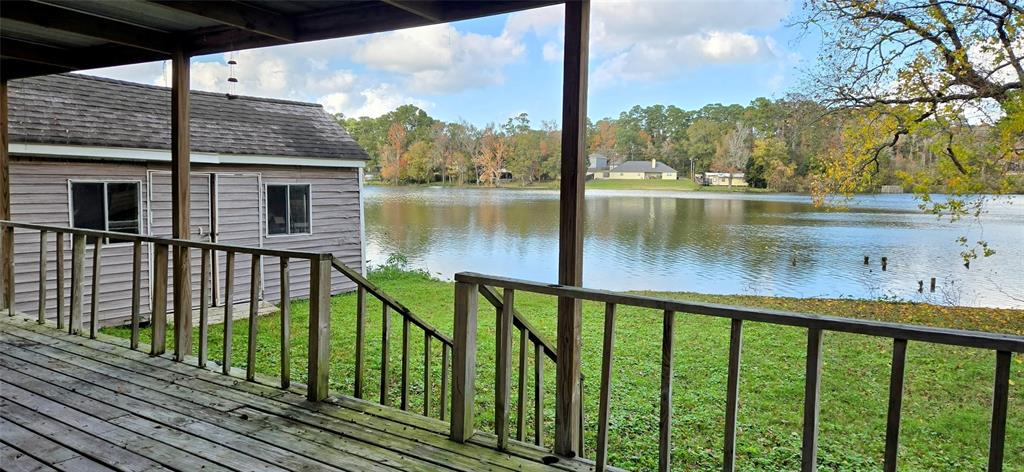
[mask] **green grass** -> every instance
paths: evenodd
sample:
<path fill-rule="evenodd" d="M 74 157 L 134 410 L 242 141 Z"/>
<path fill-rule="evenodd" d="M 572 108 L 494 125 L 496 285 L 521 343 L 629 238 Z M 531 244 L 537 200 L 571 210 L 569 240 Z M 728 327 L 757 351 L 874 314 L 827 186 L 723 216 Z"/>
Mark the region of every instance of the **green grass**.
<path fill-rule="evenodd" d="M 900 448 L 900 470 L 983 470 L 986 463 L 994 357 L 993 352 L 912 342 L 909 347 Z M 744 328 L 737 459 L 740 470 L 795 470 L 799 468 L 806 330 L 748 322 Z M 891 348 L 891 340 L 829 332 L 825 335 L 819 451 L 820 470 L 880 470 L 883 451 Z M 678 470 L 720 470 L 724 413 L 729 321 L 685 314 L 677 316 L 673 404 L 673 465 Z M 656 467 L 660 362 L 661 313 L 621 306 L 617 318 L 609 445 L 611 464 L 648 471 Z M 673 298 L 797 310 L 829 314 L 1024 334 L 1024 311 L 938 307 L 928 305 L 848 300 L 821 300 L 658 293 Z M 371 274 L 372 280 L 443 332 L 452 333 L 454 285 L 414 273 L 388 269 Z M 588 455 L 594 452 L 604 307 L 589 303 L 584 305 L 582 342 Z M 331 386 L 336 393 L 352 394 L 355 294 L 333 296 Z M 482 298 L 478 338 L 477 429 L 493 430 L 495 315 Z M 1011 387 L 1006 449 L 1008 471 L 1024 468 L 1024 410 L 1019 387 Z M 378 398 L 381 308 L 377 302 L 368 304 L 367 333 L 366 398 Z M 258 319 L 258 371 L 275 377 L 279 371 L 279 316 Z M 516 307 L 551 340 L 556 326 L 555 299 L 519 292 Z M 304 381 L 308 306 L 304 300 L 292 304 L 291 370 L 294 381 Z M 411 328 L 410 403 L 414 411 L 422 410 L 422 332 Z M 391 316 L 391 404 L 398 404 L 400 371 L 401 319 Z M 553 363 L 546 362 L 546 441 L 553 437 Z M 245 321 L 236 323 L 232 364 L 244 367 L 247 332 Z M 439 393 L 440 346 L 434 342 L 432 367 L 434 404 Z M 218 360 L 222 337 L 219 325 L 210 330 L 211 357 Z M 1014 357 L 1011 379 L 1018 386 L 1024 379 L 1021 356 Z M 532 424 L 533 395 L 527 395 L 527 425 Z M 129 331 L 118 327 L 107 332 L 127 337 Z M 518 339 L 513 339 L 514 360 L 518 358 Z M 532 392 L 533 377 L 528 375 L 527 392 Z M 512 386 L 517 386 L 514 361 Z"/>

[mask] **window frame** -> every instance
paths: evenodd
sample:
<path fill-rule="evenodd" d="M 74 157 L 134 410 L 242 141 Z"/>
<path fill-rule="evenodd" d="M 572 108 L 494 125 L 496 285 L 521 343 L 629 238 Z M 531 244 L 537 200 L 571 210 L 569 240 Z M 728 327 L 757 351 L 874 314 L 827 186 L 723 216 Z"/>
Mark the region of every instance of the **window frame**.
<path fill-rule="evenodd" d="M 264 236 L 270 238 L 304 236 L 310 236 L 314 234 L 313 229 L 313 199 L 312 184 L 307 182 L 265 182 L 263 190 L 265 210 L 265 217 L 263 221 L 264 229 Z M 306 187 L 309 198 L 309 203 L 307 211 L 308 231 L 304 232 L 291 232 L 291 187 Z M 270 198 L 269 187 L 286 187 L 285 218 L 287 232 L 283 233 L 270 233 Z"/>
<path fill-rule="evenodd" d="M 85 229 L 74 226 L 74 199 L 72 186 L 77 183 L 88 184 L 90 183 L 103 185 L 103 219 L 104 227 L 103 231 L 109 231 L 109 207 L 108 184 L 135 184 L 137 191 L 137 202 L 138 206 L 137 231 L 136 235 L 143 236 L 145 230 L 143 221 L 144 219 L 143 184 L 142 180 L 122 179 L 68 179 L 67 183 L 69 227 L 75 229 Z M 104 238 L 103 246 L 112 247 L 132 245 L 134 241 L 115 240 L 118 242 L 112 242 L 111 238 Z"/>

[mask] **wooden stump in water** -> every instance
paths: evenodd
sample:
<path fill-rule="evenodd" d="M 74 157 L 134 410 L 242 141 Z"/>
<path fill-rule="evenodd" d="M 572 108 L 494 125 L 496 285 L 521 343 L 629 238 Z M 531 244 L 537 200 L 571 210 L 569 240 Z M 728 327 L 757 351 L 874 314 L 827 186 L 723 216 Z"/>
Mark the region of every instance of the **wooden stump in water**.
<path fill-rule="evenodd" d="M 936 289 L 936 278 L 934 277 L 933 276 L 930 280 L 930 292 L 934 293 Z"/>
<path fill-rule="evenodd" d="M 887 257 L 882 257 L 881 260 L 881 265 L 882 271 L 886 271 L 887 269 Z"/>

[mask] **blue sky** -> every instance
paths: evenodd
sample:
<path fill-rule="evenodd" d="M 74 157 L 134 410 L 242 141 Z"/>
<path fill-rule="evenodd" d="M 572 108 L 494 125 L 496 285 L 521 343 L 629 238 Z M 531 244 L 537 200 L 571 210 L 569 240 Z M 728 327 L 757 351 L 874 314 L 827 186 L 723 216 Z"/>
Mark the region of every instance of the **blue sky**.
<path fill-rule="evenodd" d="M 193 59 L 192 84 L 194 89 L 318 102 L 330 111 L 353 116 L 377 116 L 407 102 L 420 106 L 433 116 L 448 121 L 464 119 L 481 126 L 526 111 L 534 122 L 560 119 L 563 6 L 555 6 L 507 15 L 372 35 L 198 57 Z M 799 30 L 785 25 L 799 13 L 799 0 L 636 0 L 594 1 L 592 9 L 589 114 L 594 119 L 616 115 L 634 105 L 669 104 L 691 109 L 710 103 L 745 103 L 758 96 L 778 98 L 799 85 L 801 68 L 812 66 L 818 46 L 815 38 L 799 38 Z M 170 66 L 161 62 L 89 71 L 94 74 L 151 84 L 167 85 Z M 239 78 L 237 86 L 227 83 L 229 75 Z M 239 63 L 232 68 L 225 63 L 229 58 Z"/>

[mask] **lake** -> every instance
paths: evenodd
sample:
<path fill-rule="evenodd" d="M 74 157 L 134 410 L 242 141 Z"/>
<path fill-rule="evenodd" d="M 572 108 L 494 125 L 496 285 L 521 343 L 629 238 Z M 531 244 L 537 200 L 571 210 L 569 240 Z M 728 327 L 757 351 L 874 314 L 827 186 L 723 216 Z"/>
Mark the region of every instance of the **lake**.
<path fill-rule="evenodd" d="M 612 290 L 648 290 L 803 297 L 893 299 L 970 306 L 1024 308 L 1024 201 L 990 202 L 983 217 L 954 223 L 921 213 L 912 195 L 857 196 L 842 210 L 816 208 L 806 195 L 691 192 L 587 190 L 584 256 L 584 286 Z M 557 280 L 558 191 L 549 190 L 467 189 L 369 186 L 365 188 L 367 256 L 371 265 L 382 265 L 392 253 L 406 256 L 411 267 L 427 270 L 437 277 L 450 280 L 455 272 L 468 271 L 548 282 Z M 965 269 L 958 237 L 987 241 L 997 254 L 976 259 Z M 929 293 L 929 278 L 937 277 L 937 291 Z M 881 257 L 888 257 L 887 271 L 880 270 Z M 925 281 L 924 293 L 918 293 L 918 280 Z"/>

